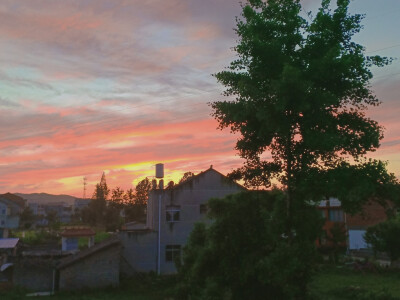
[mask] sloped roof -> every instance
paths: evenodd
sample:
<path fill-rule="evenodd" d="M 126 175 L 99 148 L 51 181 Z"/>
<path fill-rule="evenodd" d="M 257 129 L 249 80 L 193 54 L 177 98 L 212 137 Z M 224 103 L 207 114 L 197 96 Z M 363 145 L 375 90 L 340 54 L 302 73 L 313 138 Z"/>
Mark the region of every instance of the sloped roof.
<path fill-rule="evenodd" d="M 2 238 L 4 239 L 0 239 L 0 249 L 10 249 L 15 248 L 19 240 L 19 238 Z"/>
<path fill-rule="evenodd" d="M 5 193 L 7 194 L 0 194 L 0 198 L 2 198 L 8 200 L 10 202 L 14 203 L 22 208 L 25 206 L 25 200 L 22 198 L 16 195 L 9 193 Z"/>
<path fill-rule="evenodd" d="M 223 177 L 229 182 L 244 190 L 246 190 L 246 188 L 234 181 L 229 178 L 223 174 L 213 168 L 212 164 L 210 167 L 210 168 L 195 175 L 191 177 L 185 181 L 181 183 L 179 183 L 173 186 L 171 189 L 177 189 L 187 184 L 188 184 L 198 178 L 205 175 L 206 173 L 210 172 L 214 172 L 218 174 Z"/>
<path fill-rule="evenodd" d="M 73 228 L 66 228 L 61 234 L 62 237 L 86 237 L 93 236 L 96 234 L 92 229 L 85 227 L 75 227 Z"/>
<path fill-rule="evenodd" d="M 116 246 L 121 244 L 121 243 L 117 236 L 111 236 L 111 237 L 95 245 L 94 246 L 81 251 L 74 255 L 70 256 L 67 257 L 61 260 L 58 269 L 62 269 L 77 262 L 98 252 L 106 249 L 112 246 Z"/>

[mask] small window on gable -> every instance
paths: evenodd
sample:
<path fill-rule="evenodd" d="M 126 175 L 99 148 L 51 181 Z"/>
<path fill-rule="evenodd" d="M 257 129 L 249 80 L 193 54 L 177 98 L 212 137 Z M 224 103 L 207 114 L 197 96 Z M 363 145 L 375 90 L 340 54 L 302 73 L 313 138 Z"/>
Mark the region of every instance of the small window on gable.
<path fill-rule="evenodd" d="M 178 206 L 167 206 L 166 211 L 166 221 L 169 222 L 175 222 L 180 221 L 180 207 Z"/>
<path fill-rule="evenodd" d="M 168 262 L 175 262 L 175 261 L 180 259 L 181 253 L 181 246 L 179 245 L 166 245 L 165 256 L 165 260 Z"/>
<path fill-rule="evenodd" d="M 207 204 L 200 204 L 200 214 L 206 214 L 208 212 L 208 208 Z"/>

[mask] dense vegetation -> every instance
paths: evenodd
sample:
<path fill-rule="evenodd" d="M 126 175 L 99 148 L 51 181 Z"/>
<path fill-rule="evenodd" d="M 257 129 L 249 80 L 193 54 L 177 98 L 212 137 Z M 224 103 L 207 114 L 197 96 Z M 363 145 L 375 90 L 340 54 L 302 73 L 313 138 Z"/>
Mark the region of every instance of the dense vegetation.
<path fill-rule="evenodd" d="M 242 14 L 237 20 L 238 43 L 234 49 L 238 57 L 224 70 L 214 75 L 226 88 L 224 94 L 229 100 L 212 102 L 211 106 L 221 129 L 226 128 L 240 135 L 235 148 L 244 160 L 243 166 L 230 173 L 231 178 L 243 180 L 247 187 L 268 189 L 275 181 L 283 191 L 278 198 L 269 193 L 249 193 L 210 202 L 210 216 L 214 222 L 210 227 L 199 225 L 192 234 L 183 254 L 183 265 L 180 269 L 181 286 L 180 299 L 264 299 L 268 295 L 274 299 L 306 299 L 310 297 L 308 288 L 313 273 L 315 242 L 322 224 L 314 206 L 325 197 L 338 197 L 347 212 L 356 213 L 370 198 L 384 203 L 389 199 L 398 199 L 397 180 L 394 174 L 387 174 L 386 163 L 366 158 L 367 153 L 377 149 L 383 136 L 383 127 L 366 115 L 367 108 L 379 105 L 379 101 L 370 89 L 371 66 L 381 67 L 391 62 L 391 59 L 375 56 L 366 56 L 364 47 L 353 41 L 353 36 L 361 30 L 362 15 L 348 13 L 349 0 L 323 0 L 320 8 L 315 15 L 308 14 L 310 21 L 304 19 L 300 0 L 247 0 L 242 5 Z"/>

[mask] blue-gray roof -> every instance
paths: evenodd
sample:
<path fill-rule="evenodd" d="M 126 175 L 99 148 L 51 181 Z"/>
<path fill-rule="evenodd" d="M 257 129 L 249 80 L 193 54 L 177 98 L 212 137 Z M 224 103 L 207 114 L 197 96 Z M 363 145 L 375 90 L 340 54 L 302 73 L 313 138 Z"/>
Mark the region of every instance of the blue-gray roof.
<path fill-rule="evenodd" d="M 1 239 L 0 240 L 0 249 L 4 249 L 15 248 L 19 240 L 19 238 L 3 238 Z"/>

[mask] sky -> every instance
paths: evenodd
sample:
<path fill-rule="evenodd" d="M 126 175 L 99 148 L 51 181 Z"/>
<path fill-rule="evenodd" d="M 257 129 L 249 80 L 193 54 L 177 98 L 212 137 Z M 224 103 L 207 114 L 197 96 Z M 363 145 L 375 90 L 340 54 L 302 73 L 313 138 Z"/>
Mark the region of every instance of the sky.
<path fill-rule="evenodd" d="M 208 103 L 225 99 L 221 94 L 224 89 L 211 75 L 224 69 L 236 55 L 232 50 L 237 40 L 234 31 L 235 19 L 240 13 L 239 1 L 233 0 L 76 0 L 64 1 L 42 0 L 1 0 L 0 6 L 0 193 L 11 192 L 29 193 L 42 192 L 83 197 L 83 177 L 87 178 L 86 196 L 90 197 L 104 170 L 109 187 L 132 188 L 141 178 L 154 176 L 154 165 L 160 162 L 165 164 L 165 181 L 178 180 L 186 170 L 198 173 L 212 166 L 220 172 L 227 173 L 243 163 L 234 150 L 236 138 L 227 130 L 218 130 Z M 367 114 L 385 126 L 385 136 L 379 150 L 370 156 L 387 161 L 389 170 L 400 177 L 400 107 L 399 96 L 400 62 L 396 59 L 393 64 L 383 69 L 372 68 L 375 77 L 371 82 L 371 88 L 382 102 L 381 106 L 369 110 Z M 365 46 L 367 53 L 400 58 L 400 0 L 353 0 L 350 11 L 366 14 L 363 31 L 355 37 L 355 41 Z M 304 11 L 315 11 L 321 1 L 302 0 Z"/>

